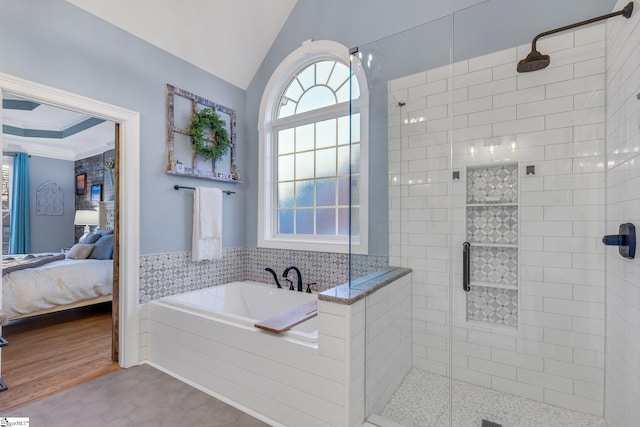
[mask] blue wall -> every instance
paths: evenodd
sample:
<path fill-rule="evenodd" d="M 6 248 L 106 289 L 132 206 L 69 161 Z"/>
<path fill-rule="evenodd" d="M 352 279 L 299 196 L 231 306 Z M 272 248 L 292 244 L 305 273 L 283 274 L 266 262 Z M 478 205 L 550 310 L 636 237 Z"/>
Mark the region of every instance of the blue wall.
<path fill-rule="evenodd" d="M 59 252 L 62 247 L 71 247 L 74 243 L 74 231 L 75 199 L 74 162 L 70 161 L 31 156 L 29 160 L 30 204 L 31 252 Z M 61 187 L 63 194 L 63 215 L 36 215 L 36 190 L 38 186 L 47 180 L 51 180 Z"/>
<path fill-rule="evenodd" d="M 369 74 L 372 113 L 370 131 L 370 166 L 372 171 L 384 171 L 381 175 L 373 176 L 370 185 L 370 254 L 386 254 L 388 245 L 386 229 L 387 224 L 386 91 L 386 81 L 456 61 L 531 42 L 532 38 L 540 32 L 611 12 L 616 0 L 491 0 L 485 1 L 463 0 L 443 2 L 444 6 L 425 1 L 401 0 L 391 3 L 384 0 L 326 0 L 321 2 L 314 0 L 299 0 L 247 90 L 246 99 L 247 170 L 252 172 L 247 179 L 247 244 L 252 247 L 257 242 L 258 158 L 258 137 L 256 129 L 259 107 L 265 86 L 276 67 L 304 41 L 328 39 L 375 54 L 378 68 Z M 451 15 L 452 7 L 459 11 Z"/>
<path fill-rule="evenodd" d="M 141 113 L 140 211 L 140 254 L 186 251 L 191 249 L 191 231 L 192 197 L 190 192 L 172 190 L 173 183 L 191 186 L 219 186 L 239 192 L 234 199 L 225 203 L 223 247 L 244 246 L 245 240 L 244 216 L 244 200 L 242 184 L 215 184 L 211 181 L 171 177 L 165 174 L 167 153 L 166 145 L 165 100 L 165 86 L 169 83 L 239 111 L 240 124 L 244 120 L 245 102 L 245 91 L 177 58 L 62 0 L 32 0 L 26 1 L 0 0 L 0 72 L 37 82 L 137 111 Z M 246 172 L 244 160 L 245 126 L 238 126 L 238 167 L 241 175 Z"/>
<path fill-rule="evenodd" d="M 386 80 L 447 63 L 449 48 L 453 43 L 455 60 L 471 57 L 529 42 L 535 34 L 545 30 L 610 12 L 615 0 L 457 0 L 436 5 L 431 2 L 402 0 L 391 3 L 385 0 L 299 0 L 246 92 L 143 41 L 62 0 L 0 0 L 0 72 L 10 74 L 141 112 L 140 210 L 140 254 L 149 254 L 190 250 L 191 235 L 192 195 L 172 190 L 173 183 L 184 185 L 218 185 L 238 192 L 234 197 L 225 198 L 223 246 L 228 247 L 255 246 L 257 238 L 258 150 L 257 122 L 259 105 L 265 85 L 277 65 L 306 39 L 332 39 L 347 46 L 376 47 L 383 48 L 384 65 L 378 70 L 378 80 L 373 88 L 375 103 L 384 102 L 383 89 Z M 238 112 L 238 167 L 244 184 L 214 184 L 204 180 L 177 178 L 166 175 L 165 83 L 170 83 L 234 109 Z M 373 178 L 372 191 L 378 195 L 371 216 L 371 226 L 386 225 L 386 192 L 386 182 L 383 174 Z M 386 172 L 386 139 L 382 137 L 372 143 L 371 166 Z M 453 7 L 458 8 L 476 5 L 422 28 L 374 43 L 372 42 L 420 25 L 427 20 L 448 15 Z M 378 232 L 373 238 L 373 253 L 387 253 L 386 232 Z M 386 128 L 386 112 L 379 109 L 374 130 Z"/>

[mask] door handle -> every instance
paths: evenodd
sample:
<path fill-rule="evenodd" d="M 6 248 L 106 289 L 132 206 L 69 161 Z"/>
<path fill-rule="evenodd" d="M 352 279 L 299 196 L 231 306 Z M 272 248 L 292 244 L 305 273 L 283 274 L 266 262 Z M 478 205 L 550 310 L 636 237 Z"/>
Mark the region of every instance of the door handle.
<path fill-rule="evenodd" d="M 471 246 L 469 242 L 464 242 L 463 245 L 463 289 L 465 292 L 469 292 L 471 288 L 470 287 L 470 248 Z"/>

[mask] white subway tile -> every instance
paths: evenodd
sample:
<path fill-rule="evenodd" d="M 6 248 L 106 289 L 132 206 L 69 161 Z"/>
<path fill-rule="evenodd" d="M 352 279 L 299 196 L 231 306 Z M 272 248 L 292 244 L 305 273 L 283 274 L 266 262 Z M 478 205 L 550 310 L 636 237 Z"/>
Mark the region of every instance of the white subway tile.
<path fill-rule="evenodd" d="M 554 405 L 575 410 L 578 411 L 587 413 L 598 416 L 602 416 L 603 412 L 603 406 L 601 402 L 552 390 L 546 389 L 544 392 L 544 402 Z"/>
<path fill-rule="evenodd" d="M 563 331 L 558 329 L 553 329 L 549 328 L 545 328 L 544 335 L 544 341 L 550 344 L 565 345 L 583 349 L 601 352 L 604 352 L 604 337 L 600 336 L 580 333 Z"/>
<path fill-rule="evenodd" d="M 495 348 L 492 351 L 492 361 L 501 363 L 512 366 L 522 367 L 536 371 L 543 371 L 543 357 L 534 356 L 513 351 L 509 351 Z"/>
<path fill-rule="evenodd" d="M 569 95 L 573 95 L 581 93 L 598 91 L 604 89 L 604 75 L 593 75 L 572 79 L 565 79 L 565 81 L 555 83 L 551 83 L 546 86 L 546 97 L 548 98 L 561 97 Z"/>
<path fill-rule="evenodd" d="M 576 63 L 574 66 L 574 74 L 576 78 L 599 74 L 604 74 L 605 70 L 605 60 L 604 56 L 603 56 L 592 59 L 586 60 L 582 62 Z"/>
<path fill-rule="evenodd" d="M 468 86 L 468 95 L 469 99 L 486 97 L 488 96 L 500 94 L 511 93 L 516 90 L 516 77 L 505 78 L 507 79 L 496 80 L 478 85 Z"/>
<path fill-rule="evenodd" d="M 427 73 L 425 72 L 418 73 L 388 81 L 388 92 L 394 92 L 399 90 L 421 85 L 426 84 L 427 80 Z"/>
<path fill-rule="evenodd" d="M 601 105 L 600 107 L 596 107 L 561 113 L 549 114 L 545 116 L 546 124 L 546 129 L 562 128 L 567 126 L 591 124 L 604 123 L 604 109 Z"/>
<path fill-rule="evenodd" d="M 576 380 L 574 383 L 574 390 L 573 394 L 576 396 L 582 397 L 596 401 L 604 402 L 604 386 L 600 385 L 593 384 L 581 381 Z"/>
<path fill-rule="evenodd" d="M 598 385 L 604 385 L 604 370 L 602 369 L 555 360 L 545 360 L 545 372 L 548 373 L 591 383 Z"/>
<path fill-rule="evenodd" d="M 574 316 L 586 317 L 594 319 L 604 319 L 604 303 L 597 303 L 582 301 L 574 301 L 563 299 L 558 299 L 547 297 L 544 300 L 544 311 L 550 313 L 566 314 Z"/>
<path fill-rule="evenodd" d="M 468 122 L 469 126 L 477 126 L 487 124 L 516 120 L 516 108 L 512 106 L 511 107 L 497 108 L 489 110 L 472 113 L 469 113 Z"/>
<path fill-rule="evenodd" d="M 440 80 L 433 82 L 427 83 L 416 86 L 410 87 L 407 89 L 408 93 L 408 99 L 412 99 L 416 98 L 425 97 L 433 94 L 445 92 L 447 91 L 447 80 Z"/>
<path fill-rule="evenodd" d="M 472 343 L 489 346 L 493 348 L 499 348 L 507 350 L 516 350 L 516 338 L 511 336 L 506 336 L 495 333 L 481 332 L 483 331 L 468 330 L 468 341 Z"/>
<path fill-rule="evenodd" d="M 486 83 L 492 80 L 492 69 L 484 69 L 476 71 L 463 74 L 456 75 L 453 79 L 453 88 L 457 89 L 458 88 L 471 86 Z"/>
<path fill-rule="evenodd" d="M 471 369 L 467 369 L 460 367 L 454 366 L 452 370 L 452 377 L 455 379 L 467 382 L 481 386 L 491 388 L 491 375 L 486 374 Z"/>
<path fill-rule="evenodd" d="M 593 351 L 580 349 L 573 349 L 573 362 L 578 364 L 583 365 L 604 369 L 604 354 L 600 352 Z"/>
<path fill-rule="evenodd" d="M 492 362 L 488 360 L 479 359 L 470 355 L 469 360 L 469 369 L 490 375 L 514 380 L 516 379 L 516 368 L 507 364 Z"/>
<path fill-rule="evenodd" d="M 558 360 L 568 362 L 573 362 L 573 357 L 572 348 L 564 345 L 551 344 L 542 342 L 542 336 L 544 332 L 536 332 L 539 330 L 545 331 L 540 328 L 536 328 L 534 333 L 530 332 L 532 327 L 528 327 L 531 337 L 526 337 L 529 339 L 518 339 L 517 346 L 517 350 L 520 352 L 550 359 Z"/>
<path fill-rule="evenodd" d="M 574 41 L 575 45 L 578 46 L 604 40 L 605 36 L 606 25 L 603 22 L 598 24 L 587 27 L 580 28 L 575 30 L 574 35 Z"/>
<path fill-rule="evenodd" d="M 497 94 L 493 96 L 493 106 L 497 108 L 539 101 L 545 100 L 545 91 L 544 86 L 536 86 L 529 88 L 520 90 L 516 90 L 504 93 Z M 516 69 L 511 64 L 510 69 Z"/>
<path fill-rule="evenodd" d="M 574 98 L 571 96 L 564 96 L 566 97 L 561 97 L 534 102 L 517 104 L 517 115 L 519 119 L 537 116 L 542 116 L 554 113 L 572 111 L 574 107 Z"/>
<path fill-rule="evenodd" d="M 555 375 L 548 374 L 523 368 L 517 368 L 517 378 L 518 382 L 521 382 L 570 394 L 573 393 L 573 381 L 567 378 Z"/>
<path fill-rule="evenodd" d="M 453 106 L 453 112 L 455 116 L 459 115 L 472 113 L 482 111 L 492 111 L 492 99 L 489 95 L 487 97 L 471 99 L 467 101 L 456 102 Z"/>
<path fill-rule="evenodd" d="M 549 68 L 533 73 L 525 73 L 517 76 L 518 81 L 517 84 L 518 89 L 523 89 L 536 86 L 547 85 L 558 82 L 562 82 L 571 81 L 573 78 L 573 64 L 557 67 Z"/>
<path fill-rule="evenodd" d="M 499 51 L 473 58 L 468 61 L 469 67 L 469 71 L 473 72 L 482 69 L 504 64 L 512 64 L 517 61 L 517 48 L 512 48 Z"/>
<path fill-rule="evenodd" d="M 538 401 L 542 401 L 543 397 L 543 391 L 542 387 L 519 382 L 493 376 L 492 379 L 492 387 L 497 390 Z"/>

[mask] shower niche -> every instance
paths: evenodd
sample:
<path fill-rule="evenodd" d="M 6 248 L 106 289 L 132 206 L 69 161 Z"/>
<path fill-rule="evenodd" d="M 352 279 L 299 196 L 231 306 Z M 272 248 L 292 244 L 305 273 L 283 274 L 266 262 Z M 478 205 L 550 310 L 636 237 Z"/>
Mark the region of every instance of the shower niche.
<path fill-rule="evenodd" d="M 466 240 L 471 244 L 469 268 L 470 289 L 466 294 L 466 320 L 517 328 L 518 322 L 518 163 L 496 165 L 467 167 L 466 174 Z"/>

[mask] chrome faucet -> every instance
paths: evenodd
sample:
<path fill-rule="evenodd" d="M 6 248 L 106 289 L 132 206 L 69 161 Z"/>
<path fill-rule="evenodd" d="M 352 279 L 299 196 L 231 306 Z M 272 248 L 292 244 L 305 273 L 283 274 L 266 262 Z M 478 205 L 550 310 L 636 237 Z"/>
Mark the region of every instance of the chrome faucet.
<path fill-rule="evenodd" d="M 269 268 L 265 268 L 265 271 L 267 271 L 272 274 L 275 281 L 277 285 L 277 288 L 282 288 L 278 280 L 278 279 L 277 275 L 273 269 Z"/>
<path fill-rule="evenodd" d="M 298 280 L 297 281 L 297 291 L 302 292 L 303 292 L 303 287 L 301 275 L 300 271 L 297 267 L 293 266 L 289 266 L 284 270 L 283 277 L 288 280 L 288 275 L 290 270 L 294 270 L 296 271 Z"/>

